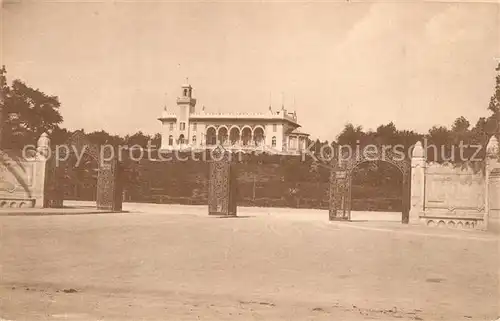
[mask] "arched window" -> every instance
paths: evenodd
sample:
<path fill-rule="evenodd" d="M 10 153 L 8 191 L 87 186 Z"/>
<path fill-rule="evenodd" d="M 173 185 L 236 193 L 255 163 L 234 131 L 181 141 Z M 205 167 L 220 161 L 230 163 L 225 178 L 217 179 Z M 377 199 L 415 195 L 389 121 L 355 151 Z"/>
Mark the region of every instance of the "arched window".
<path fill-rule="evenodd" d="M 195 145 L 197 140 L 196 136 L 193 136 L 192 139 L 192 144 Z"/>
<path fill-rule="evenodd" d="M 188 96 L 188 90 L 186 89 L 184 89 L 184 96 Z"/>
<path fill-rule="evenodd" d="M 173 145 L 173 137 L 171 134 L 168 139 L 168 145 L 171 146 Z"/>
<path fill-rule="evenodd" d="M 244 129 L 243 127 L 241 134 L 241 138 L 243 146 L 248 146 L 251 142 L 252 135 L 252 131 L 250 128 L 246 127 Z"/>
<path fill-rule="evenodd" d="M 264 135 L 264 131 L 261 127 L 257 127 L 256 129 L 255 127 L 253 134 L 254 142 L 255 146 L 262 146 L 264 143 L 264 139 L 265 139 Z"/>
<path fill-rule="evenodd" d="M 178 141 L 180 145 L 184 144 L 185 140 L 184 136 L 182 133 L 179 137 L 179 140 Z"/>
<path fill-rule="evenodd" d="M 206 136 L 206 145 L 210 146 L 212 145 L 216 145 L 216 132 L 215 128 L 211 127 L 207 129 Z"/>
<path fill-rule="evenodd" d="M 240 131 L 238 127 L 232 127 L 229 134 L 229 140 L 232 145 L 239 143 L 240 139 Z"/>
<path fill-rule="evenodd" d="M 273 136 L 272 139 L 272 147 L 276 147 L 276 136 Z"/>
<path fill-rule="evenodd" d="M 217 142 L 221 145 L 225 145 L 227 143 L 228 139 L 228 131 L 226 127 L 220 127 L 218 131 L 218 134 L 219 142 Z"/>

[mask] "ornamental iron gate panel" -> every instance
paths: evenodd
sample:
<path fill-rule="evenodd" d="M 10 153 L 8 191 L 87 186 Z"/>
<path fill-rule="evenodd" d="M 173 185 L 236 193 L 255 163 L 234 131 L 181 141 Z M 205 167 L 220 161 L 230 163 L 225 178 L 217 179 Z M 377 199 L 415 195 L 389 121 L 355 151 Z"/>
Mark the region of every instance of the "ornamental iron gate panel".
<path fill-rule="evenodd" d="M 332 169 L 330 177 L 330 199 L 329 220 L 350 220 L 350 178 L 345 170 Z"/>
<path fill-rule="evenodd" d="M 99 167 L 96 198 L 97 209 L 116 211 L 122 211 L 122 188 L 119 175 L 120 171 L 120 165 L 115 156 L 109 160 L 103 160 Z"/>
<path fill-rule="evenodd" d="M 235 169 L 231 161 L 231 157 L 230 153 L 224 150 L 215 150 L 213 157 L 209 165 L 209 180 L 208 203 L 209 215 L 230 216 L 237 216 L 236 191 L 236 174 Z"/>

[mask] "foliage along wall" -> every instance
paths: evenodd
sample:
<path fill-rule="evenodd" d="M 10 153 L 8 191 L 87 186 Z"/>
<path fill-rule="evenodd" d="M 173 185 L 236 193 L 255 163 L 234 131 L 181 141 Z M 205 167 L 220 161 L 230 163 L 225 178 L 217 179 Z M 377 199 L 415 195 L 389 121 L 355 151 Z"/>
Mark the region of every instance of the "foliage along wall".
<path fill-rule="evenodd" d="M 303 160 L 301 156 L 259 155 L 245 154 L 235 160 L 238 186 L 238 205 L 243 206 L 310 208 L 327 209 L 329 190 L 329 168 L 314 163 L 310 157 Z M 129 160 L 125 161 L 125 173 L 124 200 L 134 202 L 192 204 L 207 204 L 208 180 L 208 162 L 191 160 L 181 161 L 157 161 L 145 159 L 137 162 Z M 401 174 L 388 165 L 374 163 L 368 166 L 361 166 L 353 177 L 353 210 L 376 210 L 397 211 L 401 210 Z M 92 170 L 80 171 L 67 176 L 66 199 L 94 200 L 95 188 L 95 178 Z"/>

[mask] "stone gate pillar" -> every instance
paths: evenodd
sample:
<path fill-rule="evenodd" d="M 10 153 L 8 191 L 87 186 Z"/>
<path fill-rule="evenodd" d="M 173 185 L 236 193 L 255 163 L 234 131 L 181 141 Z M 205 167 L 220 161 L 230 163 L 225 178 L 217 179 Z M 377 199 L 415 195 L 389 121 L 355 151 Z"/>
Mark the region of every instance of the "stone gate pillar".
<path fill-rule="evenodd" d="M 236 191 L 236 173 L 233 164 L 231 164 L 231 156 L 229 152 L 225 151 L 214 151 L 212 159 L 209 165 L 209 180 L 208 203 L 209 215 L 232 216 L 237 216 Z"/>
<path fill-rule="evenodd" d="M 486 150 L 485 189 L 485 217 L 484 219 L 485 229 L 493 231 L 497 233 L 500 232 L 500 170 L 499 147 L 499 143 L 495 136 L 492 136 L 489 141 Z"/>
<path fill-rule="evenodd" d="M 423 215 L 425 210 L 424 198 L 425 192 L 425 175 L 426 161 L 425 152 L 423 148 L 422 144 L 419 140 L 415 145 L 412 152 L 411 165 L 411 170 L 410 193 L 411 193 L 409 221 L 411 223 L 418 223 L 420 219 L 420 215 Z"/>

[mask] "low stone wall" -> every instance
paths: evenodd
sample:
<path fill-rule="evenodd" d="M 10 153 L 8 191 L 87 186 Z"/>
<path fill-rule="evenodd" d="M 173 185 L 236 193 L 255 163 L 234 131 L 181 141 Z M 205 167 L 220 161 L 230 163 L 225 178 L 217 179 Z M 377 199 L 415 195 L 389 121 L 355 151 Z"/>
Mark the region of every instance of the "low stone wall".
<path fill-rule="evenodd" d="M 11 151 L 4 151 L 0 150 L 0 208 L 39 207 L 44 207 L 46 200 L 46 192 L 47 156 L 47 152 L 50 147 L 50 141 L 46 134 L 42 134 L 38 142 L 37 151 L 30 156 L 21 155 L 21 152 Z"/>
<path fill-rule="evenodd" d="M 489 184 L 488 188 L 489 192 L 489 212 L 488 229 L 497 233 L 500 233 L 500 173 L 500 166 L 492 170 L 489 175 Z"/>
<path fill-rule="evenodd" d="M 499 230 L 500 212 L 499 196 L 500 192 L 500 168 L 498 142 L 493 136 L 486 147 L 486 157 L 483 169 L 476 171 L 468 167 L 459 167 L 448 164 L 427 163 L 422 144 L 418 143 L 413 150 L 412 161 L 411 201 L 410 222 L 419 223 L 429 226 L 478 229 Z"/>
<path fill-rule="evenodd" d="M 450 164 L 428 164 L 425 173 L 425 177 L 424 210 L 419 219 L 428 226 L 445 226 L 461 228 L 484 228 L 485 208 L 485 178 L 483 173 L 475 173 L 472 169 L 466 168 L 458 168 L 454 167 Z"/>
<path fill-rule="evenodd" d="M 42 158 L 34 157 L 30 159 L 23 159 L 4 151 L 0 153 L 0 208 L 27 207 L 43 207 L 44 201 L 45 174 L 46 168 L 46 160 Z"/>

